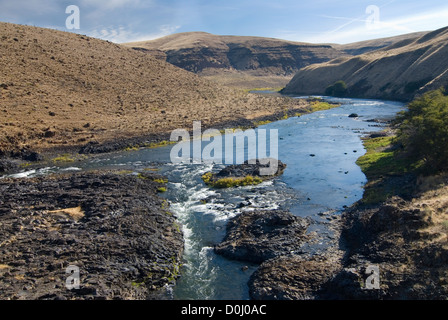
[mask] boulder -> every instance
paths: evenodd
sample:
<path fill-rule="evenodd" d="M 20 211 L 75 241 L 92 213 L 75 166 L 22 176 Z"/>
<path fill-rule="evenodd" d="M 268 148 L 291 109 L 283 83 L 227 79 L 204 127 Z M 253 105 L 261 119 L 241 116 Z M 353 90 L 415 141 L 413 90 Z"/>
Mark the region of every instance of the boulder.
<path fill-rule="evenodd" d="M 279 256 L 294 253 L 300 253 L 303 243 L 310 238 L 306 233 L 309 224 L 307 220 L 293 215 L 289 212 L 280 210 L 272 211 L 252 211 L 244 212 L 228 222 L 226 235 L 223 241 L 214 248 L 216 253 L 230 259 L 255 263 L 261 263 L 266 260 Z"/>

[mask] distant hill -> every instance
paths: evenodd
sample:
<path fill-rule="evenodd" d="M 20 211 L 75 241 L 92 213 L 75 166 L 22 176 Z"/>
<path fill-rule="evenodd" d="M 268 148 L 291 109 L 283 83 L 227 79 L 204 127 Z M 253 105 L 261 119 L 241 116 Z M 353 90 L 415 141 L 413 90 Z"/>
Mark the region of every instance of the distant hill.
<path fill-rule="evenodd" d="M 301 69 L 282 92 L 288 94 L 324 94 L 327 87 L 340 80 L 346 83 L 349 96 L 356 97 L 400 100 L 407 101 L 422 93 L 439 87 L 448 85 L 448 27 L 426 33 L 416 34 L 378 50 L 353 57 L 342 57 L 324 63 L 311 65 Z"/>
<path fill-rule="evenodd" d="M 327 61 L 345 54 L 329 45 L 325 44 L 311 44 L 259 37 L 235 36 L 223 36 L 200 32 L 189 32 L 170 35 L 156 40 L 124 44 L 129 47 L 163 51 L 166 55 L 166 61 L 184 69 L 197 73 L 210 72 L 210 69 L 220 69 L 242 71 L 248 72 L 253 75 L 277 75 L 285 76 L 292 75 L 301 68 L 311 64 Z"/>
<path fill-rule="evenodd" d="M 411 41 L 416 39 L 427 34 L 429 32 L 415 32 L 417 33 L 412 33 L 395 36 L 391 37 L 374 39 L 341 45 L 333 44 L 334 48 L 342 51 L 350 55 L 354 56 L 382 49 L 398 43 L 403 43 L 406 41 Z"/>
<path fill-rule="evenodd" d="M 394 44 L 421 36 L 426 33 L 407 34 L 400 36 L 359 42 L 345 45 L 333 44 L 315 44 L 260 37 L 215 35 L 203 32 L 188 32 L 175 34 L 149 41 L 128 43 L 124 45 L 152 55 L 184 69 L 227 85 L 249 88 L 264 87 L 284 87 L 300 69 L 310 65 L 329 61 L 338 58 L 348 58 L 352 56 L 381 49 Z"/>
<path fill-rule="evenodd" d="M 270 98 L 253 95 L 221 86 L 158 59 L 149 54 L 105 41 L 72 33 L 0 22 L 0 157 L 20 148 L 45 149 L 59 147 L 83 145 L 91 141 L 100 142 L 154 134 L 168 133 L 177 128 L 191 128 L 193 120 L 202 120 L 205 126 L 241 119 L 254 118 L 256 114 L 265 115 L 283 111 L 285 98 Z"/>

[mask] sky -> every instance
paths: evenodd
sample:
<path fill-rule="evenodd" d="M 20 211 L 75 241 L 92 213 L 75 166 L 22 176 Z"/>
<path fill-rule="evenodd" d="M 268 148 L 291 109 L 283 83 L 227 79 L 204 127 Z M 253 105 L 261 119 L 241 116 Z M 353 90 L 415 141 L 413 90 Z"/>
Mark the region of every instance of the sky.
<path fill-rule="evenodd" d="M 149 40 L 180 32 L 201 31 L 222 35 L 258 36 L 313 43 L 338 43 L 342 44 L 421 31 L 429 31 L 448 26 L 448 0 L 358 0 L 340 1 L 318 0 L 309 1 L 291 0 L 276 1 L 272 0 L 133 0 L 0 0 L 0 21 L 49 28 L 82 34 L 118 43 Z M 68 6 L 76 6 L 80 11 L 67 10 Z"/>

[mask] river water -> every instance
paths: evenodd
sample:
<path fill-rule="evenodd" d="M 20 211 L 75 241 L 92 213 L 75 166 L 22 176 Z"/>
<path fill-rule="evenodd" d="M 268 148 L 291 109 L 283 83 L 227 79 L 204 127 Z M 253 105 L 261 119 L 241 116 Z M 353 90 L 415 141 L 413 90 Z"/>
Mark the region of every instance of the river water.
<path fill-rule="evenodd" d="M 361 139 L 363 135 L 382 130 L 383 124 L 371 121 L 375 119 L 387 120 L 392 118 L 405 107 L 402 103 L 385 101 L 353 99 L 326 98 L 341 103 L 341 107 L 263 125 L 259 129 L 278 129 L 278 151 L 279 159 L 288 166 L 283 175 L 272 181 L 268 181 L 256 186 L 250 186 L 233 189 L 211 189 L 202 182 L 201 177 L 205 172 L 218 170 L 224 166 L 210 163 L 194 164 L 171 164 L 170 159 L 170 152 L 173 146 L 129 152 L 122 152 L 78 163 L 73 167 L 56 167 L 26 172 L 14 176 L 30 176 L 60 171 L 73 171 L 96 168 L 122 168 L 137 173 L 157 165 L 160 174 L 165 175 L 169 180 L 167 192 L 162 195 L 170 201 L 172 212 L 178 217 L 183 229 L 185 241 L 185 251 L 181 276 L 176 286 L 169 291 L 172 298 L 186 300 L 242 300 L 249 299 L 247 281 L 257 266 L 228 260 L 214 253 L 213 246 L 221 241 L 224 236 L 226 223 L 231 218 L 246 210 L 267 209 L 287 209 L 296 215 L 309 218 L 316 221 L 310 230 L 325 233 L 319 223 L 322 213 L 337 213 L 361 199 L 366 178 L 356 163 L 357 159 L 365 153 Z M 325 249 L 325 236 L 322 241 L 312 245 L 307 249 L 315 252 Z M 360 117 L 352 118 L 348 116 L 354 112 Z"/>

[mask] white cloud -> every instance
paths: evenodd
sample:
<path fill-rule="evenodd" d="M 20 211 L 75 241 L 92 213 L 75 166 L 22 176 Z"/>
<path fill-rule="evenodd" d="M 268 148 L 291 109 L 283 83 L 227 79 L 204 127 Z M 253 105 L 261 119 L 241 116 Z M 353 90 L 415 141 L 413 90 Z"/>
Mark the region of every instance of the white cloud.
<path fill-rule="evenodd" d="M 429 31 L 448 26 L 448 8 L 438 9 L 433 11 L 423 12 L 413 15 L 398 17 L 391 20 L 382 20 L 378 21 L 374 28 L 368 28 L 366 17 L 361 17 L 353 19 L 341 17 L 326 17 L 328 18 L 348 21 L 330 31 L 319 33 L 314 33 L 311 35 L 306 35 L 293 32 L 284 31 L 280 36 L 291 40 L 315 43 L 347 43 L 371 39 L 387 37 L 420 31 Z"/>
<path fill-rule="evenodd" d="M 99 9 L 107 10 L 111 10 L 124 7 L 132 7 L 134 8 L 139 6 L 143 4 L 144 2 L 140 0 L 81 0 L 81 5 L 91 7 L 95 7 Z M 146 1 L 145 5 L 148 5 L 148 2 L 153 2 L 151 1 Z"/>
<path fill-rule="evenodd" d="M 105 27 L 93 30 L 87 33 L 89 36 L 117 43 L 136 42 L 156 39 L 165 36 L 169 35 L 175 32 L 181 26 L 161 25 L 156 32 L 150 33 L 135 32 L 123 26 L 116 27 L 114 26 L 109 27 Z"/>

